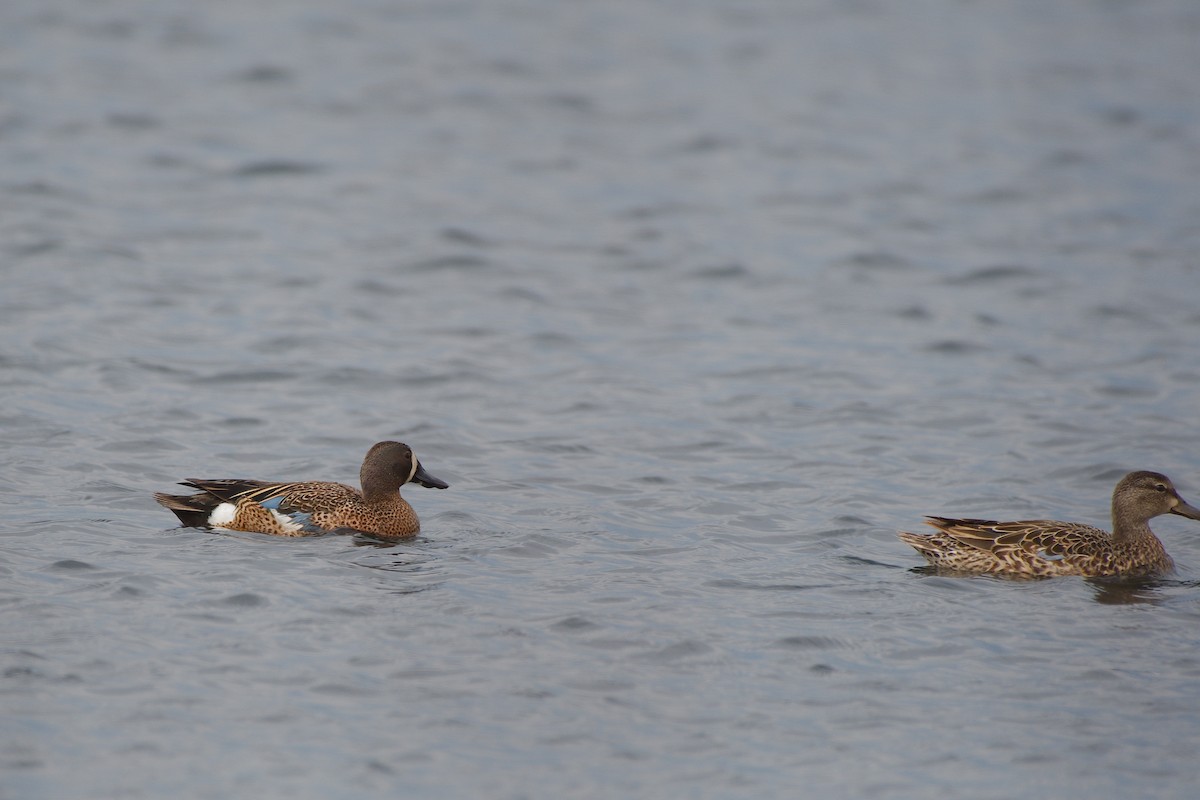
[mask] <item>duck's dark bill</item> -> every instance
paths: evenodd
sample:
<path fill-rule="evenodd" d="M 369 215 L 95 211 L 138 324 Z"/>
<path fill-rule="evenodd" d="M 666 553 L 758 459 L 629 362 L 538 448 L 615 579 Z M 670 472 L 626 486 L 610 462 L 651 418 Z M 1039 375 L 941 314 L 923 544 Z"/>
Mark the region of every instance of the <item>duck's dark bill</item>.
<path fill-rule="evenodd" d="M 418 463 L 417 468 L 411 479 L 412 482 L 428 488 L 444 489 L 448 488 L 449 484 L 431 475 Z"/>
<path fill-rule="evenodd" d="M 1200 520 L 1200 510 L 1181 499 L 1178 505 L 1171 509 L 1170 513 L 1176 514 L 1196 520 Z"/>

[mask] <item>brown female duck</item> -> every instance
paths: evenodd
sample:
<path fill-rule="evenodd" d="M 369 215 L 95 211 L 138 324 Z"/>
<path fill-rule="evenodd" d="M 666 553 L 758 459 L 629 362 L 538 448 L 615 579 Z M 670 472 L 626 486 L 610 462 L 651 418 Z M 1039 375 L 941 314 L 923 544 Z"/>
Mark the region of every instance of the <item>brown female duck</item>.
<path fill-rule="evenodd" d="M 899 537 L 918 551 L 935 567 L 955 571 L 1025 577 L 1044 577 L 1064 575 L 1150 577 L 1173 571 L 1173 561 L 1148 525 L 1149 519 L 1169 512 L 1200 521 L 1200 510 L 1184 501 L 1166 476 L 1155 472 L 1141 471 L 1128 474 L 1115 487 L 1112 499 L 1113 533 L 1083 524 L 1045 520 L 998 522 L 990 520 L 928 517 L 926 522 L 938 531 L 927 536 L 900 531 Z"/>

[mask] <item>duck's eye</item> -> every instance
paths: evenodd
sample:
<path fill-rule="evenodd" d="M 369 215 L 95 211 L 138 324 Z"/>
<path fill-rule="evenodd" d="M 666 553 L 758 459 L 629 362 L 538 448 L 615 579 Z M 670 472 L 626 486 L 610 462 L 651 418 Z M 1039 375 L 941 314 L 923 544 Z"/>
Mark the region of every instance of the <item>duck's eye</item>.
<path fill-rule="evenodd" d="M 1156 491 L 1163 493 L 1167 492 L 1167 487 L 1162 483 L 1157 483 L 1154 487 Z"/>

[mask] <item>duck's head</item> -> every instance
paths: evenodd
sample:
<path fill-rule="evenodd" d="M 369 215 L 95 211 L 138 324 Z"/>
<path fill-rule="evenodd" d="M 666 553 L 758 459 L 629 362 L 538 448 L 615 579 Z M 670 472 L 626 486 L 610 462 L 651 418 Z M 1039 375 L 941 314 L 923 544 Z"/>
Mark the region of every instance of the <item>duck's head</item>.
<path fill-rule="evenodd" d="M 1128 513 L 1134 513 L 1143 520 L 1168 513 L 1175 514 L 1195 520 L 1200 520 L 1200 509 L 1191 505 L 1182 498 L 1168 477 L 1160 473 L 1145 471 L 1139 471 L 1128 474 L 1118 483 L 1113 496 L 1114 515 L 1120 509 Z"/>
<path fill-rule="evenodd" d="M 384 441 L 376 444 L 366 454 L 360 472 L 360 478 L 364 494 L 371 494 L 377 491 L 395 492 L 402 484 L 412 482 L 428 488 L 446 489 L 448 484 L 425 471 L 409 446 L 401 442 Z"/>

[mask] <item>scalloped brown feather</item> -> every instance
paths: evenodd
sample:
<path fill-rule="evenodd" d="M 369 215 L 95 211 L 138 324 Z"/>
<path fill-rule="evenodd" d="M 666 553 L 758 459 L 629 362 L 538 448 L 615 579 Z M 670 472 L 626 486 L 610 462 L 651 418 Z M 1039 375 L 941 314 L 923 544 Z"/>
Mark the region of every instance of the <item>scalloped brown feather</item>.
<path fill-rule="evenodd" d="M 925 522 L 939 531 L 931 535 L 901 533 L 900 538 L 915 548 L 934 566 L 960 571 L 1030 577 L 1046 577 L 1070 575 L 1096 576 L 1169 571 L 1169 556 L 1165 568 L 1159 555 L 1167 557 L 1161 545 L 1145 547 L 1115 547 L 1109 534 L 1097 528 L 1083 524 L 1049 520 L 1029 520 L 1009 522 L 975 519 L 958 519 L 930 516 Z"/>

